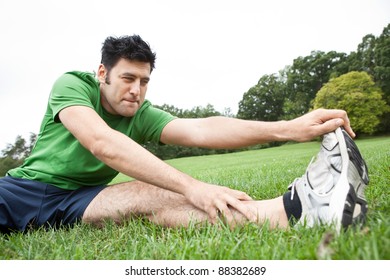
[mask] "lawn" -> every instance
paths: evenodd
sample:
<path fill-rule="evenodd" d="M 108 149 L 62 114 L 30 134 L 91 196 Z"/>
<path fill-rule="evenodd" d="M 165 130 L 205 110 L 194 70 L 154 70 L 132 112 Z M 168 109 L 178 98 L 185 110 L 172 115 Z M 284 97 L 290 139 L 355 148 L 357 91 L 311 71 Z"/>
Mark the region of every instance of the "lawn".
<path fill-rule="evenodd" d="M 97 229 L 90 226 L 81 224 L 71 228 L 63 228 L 56 230 L 38 230 L 8 235 L 0 235 L 0 259 L 49 260 L 57 259 L 96 260 L 162 260 L 285 260 L 306 259 L 311 260 L 322 259 L 365 260 L 390 259 L 390 209 L 389 194 L 390 172 L 390 137 L 375 137 L 355 141 L 368 165 L 371 182 L 366 192 L 370 207 L 366 225 L 361 229 L 351 228 L 336 236 L 330 228 L 319 226 L 311 229 L 303 228 L 294 228 L 287 230 L 269 230 L 267 225 L 261 226 L 250 224 L 232 230 L 227 228 L 208 225 L 196 227 L 170 229 L 154 225 L 142 219 L 129 220 L 125 225 L 119 226 L 109 223 L 102 229 Z M 166 161 L 171 165 L 203 181 L 229 186 L 246 192 L 256 199 L 271 198 L 283 194 L 293 179 L 302 175 L 311 159 L 319 150 L 320 142 L 298 143 L 288 144 L 279 147 L 228 154 L 177 159 Z M 120 182 L 130 179 L 120 174 L 113 182 Z"/>

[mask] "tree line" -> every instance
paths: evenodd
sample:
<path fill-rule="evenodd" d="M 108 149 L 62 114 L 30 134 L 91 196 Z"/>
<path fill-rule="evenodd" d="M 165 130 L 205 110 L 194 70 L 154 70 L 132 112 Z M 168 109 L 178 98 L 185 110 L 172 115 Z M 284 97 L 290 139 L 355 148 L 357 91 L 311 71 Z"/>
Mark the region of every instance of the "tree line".
<path fill-rule="evenodd" d="M 390 27 L 390 23 L 378 38 L 371 34 L 364 36 L 356 51 L 347 54 L 334 51 L 326 52 L 313 50 L 309 56 L 294 58 L 292 66 L 288 66 L 276 73 L 262 76 L 256 85 L 252 87 L 244 94 L 239 106 L 237 118 L 272 121 L 293 119 L 317 107 L 344 109 L 356 119 L 352 124 L 357 133 L 390 132 Z M 358 117 L 365 117 L 365 123 L 355 126 Z M 339 102 L 330 102 L 336 98 Z M 347 83 L 343 85 L 341 91 L 340 84 Z M 330 95 L 329 90 L 335 92 Z M 320 90 L 322 97 L 318 96 Z M 371 118 L 365 115 L 370 114 Z M 371 122 L 375 123 L 374 127 Z M 335 84 L 339 84 L 338 88 Z"/>
<path fill-rule="evenodd" d="M 1 150 L 0 165 L 0 176 L 4 176 L 7 172 L 9 170 L 16 167 L 21 165 L 26 157 L 31 153 L 33 147 L 36 140 L 37 135 L 31 132 L 29 141 L 26 141 L 21 135 L 17 136 L 14 144 L 8 144 L 5 149 Z"/>
<path fill-rule="evenodd" d="M 222 112 L 218 112 L 213 105 L 197 106 L 188 111 L 166 104 L 154 106 L 181 118 L 199 118 L 213 116 L 221 116 L 235 117 L 243 119 L 268 121 L 287 120 L 300 116 L 316 108 L 339 108 L 347 111 L 356 134 L 390 133 L 390 23 L 377 38 L 371 34 L 364 36 L 356 51 L 349 54 L 332 51 L 328 52 L 318 51 L 312 51 L 309 56 L 295 58 L 292 65 L 288 65 L 277 73 L 263 75 L 256 84 L 243 94 L 242 98 L 238 105 L 237 115 L 233 115 L 229 107 Z M 32 133 L 29 142 L 17 135 L 15 143 L 7 145 L 0 155 L 0 176 L 4 175 L 6 171 L 21 164 L 30 153 L 37 136 Z M 197 148 L 179 147 L 148 143 L 144 147 L 157 156 L 164 159 L 232 152 L 232 150 L 213 150 Z M 251 149 L 280 145 L 280 143 L 272 143 L 253 147 Z"/>

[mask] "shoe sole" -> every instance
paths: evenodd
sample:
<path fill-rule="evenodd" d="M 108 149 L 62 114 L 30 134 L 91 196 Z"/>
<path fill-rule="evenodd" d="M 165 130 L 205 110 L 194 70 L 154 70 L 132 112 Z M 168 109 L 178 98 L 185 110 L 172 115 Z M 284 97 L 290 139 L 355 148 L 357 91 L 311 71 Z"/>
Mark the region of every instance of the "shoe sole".
<path fill-rule="evenodd" d="M 352 186 L 357 196 L 355 209 L 354 212 L 352 224 L 356 225 L 360 225 L 365 223 L 367 211 L 368 211 L 368 205 L 364 193 L 366 188 L 369 183 L 368 168 L 358 148 L 353 140 L 345 130 L 341 129 L 345 140 L 350 161 L 354 166 L 358 173 L 360 177 L 361 182 L 356 186 Z"/>
<path fill-rule="evenodd" d="M 334 193 L 329 205 L 332 210 L 331 214 L 335 221 L 336 230 L 341 230 L 341 227 L 346 228 L 352 224 L 360 224 L 365 221 L 365 217 L 367 212 L 367 203 L 364 197 L 364 191 L 365 187 L 368 183 L 367 167 L 355 143 L 349 136 L 344 129 L 338 128 L 335 132 L 339 145 L 343 165 L 339 179 L 334 189 Z M 349 164 L 353 164 L 359 174 L 360 178 L 363 183 L 356 185 L 352 185 L 348 180 Z M 355 213 L 357 209 L 359 213 Z"/>

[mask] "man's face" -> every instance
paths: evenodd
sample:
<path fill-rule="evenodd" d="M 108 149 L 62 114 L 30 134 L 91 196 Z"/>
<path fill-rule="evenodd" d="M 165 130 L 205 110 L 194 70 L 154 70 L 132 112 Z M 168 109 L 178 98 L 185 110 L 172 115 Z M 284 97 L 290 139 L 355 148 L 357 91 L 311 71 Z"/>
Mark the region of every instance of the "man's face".
<path fill-rule="evenodd" d="M 113 67 L 109 74 L 103 64 L 99 66 L 98 74 L 98 78 L 100 82 L 101 101 L 102 105 L 106 111 L 113 115 L 120 115 L 126 117 L 134 116 L 136 112 L 141 106 L 144 101 L 148 83 L 150 79 L 150 64 L 144 62 L 125 60 L 127 59 L 120 59 L 117 64 Z"/>

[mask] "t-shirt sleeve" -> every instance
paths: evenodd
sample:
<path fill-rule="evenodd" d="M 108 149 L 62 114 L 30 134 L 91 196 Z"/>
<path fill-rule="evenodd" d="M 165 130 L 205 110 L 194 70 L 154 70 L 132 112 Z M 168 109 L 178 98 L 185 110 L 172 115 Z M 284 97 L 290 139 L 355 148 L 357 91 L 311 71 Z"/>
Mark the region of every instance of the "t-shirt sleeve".
<path fill-rule="evenodd" d="M 151 141 L 159 144 L 162 131 L 165 126 L 171 121 L 177 118 L 169 113 L 154 107 L 147 101 L 145 101 L 149 104 L 135 116 L 134 133 L 139 137 L 137 142 L 144 143 Z"/>
<path fill-rule="evenodd" d="M 80 77 L 75 75 L 71 73 L 66 73 L 59 78 L 54 84 L 51 92 L 49 102 L 49 106 L 51 107 L 53 120 L 56 122 L 60 122 L 58 117 L 58 113 L 63 109 L 70 106 L 79 105 L 94 108 L 93 102 L 96 102 L 96 97 L 93 96 L 93 92 L 96 91 L 97 84 L 93 80 L 93 76 L 89 76 Z"/>

